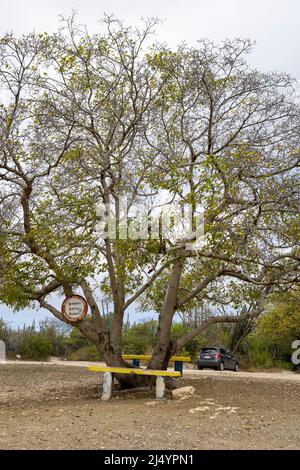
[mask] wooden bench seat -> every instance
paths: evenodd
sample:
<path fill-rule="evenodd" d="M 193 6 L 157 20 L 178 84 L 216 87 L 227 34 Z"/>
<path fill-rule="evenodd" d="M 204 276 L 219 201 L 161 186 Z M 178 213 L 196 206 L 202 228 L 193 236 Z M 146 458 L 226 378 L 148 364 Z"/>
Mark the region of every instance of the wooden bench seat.
<path fill-rule="evenodd" d="M 150 355 L 139 355 L 123 354 L 122 357 L 124 360 L 128 360 L 137 359 L 142 361 L 146 361 L 150 360 L 152 356 Z M 170 358 L 170 362 L 191 362 L 191 358 L 190 357 L 178 356 L 173 356 Z"/>
<path fill-rule="evenodd" d="M 157 370 L 119 367 L 114 367 L 98 366 L 89 366 L 88 369 L 92 372 L 98 372 L 103 373 L 102 395 L 101 400 L 108 400 L 112 397 L 113 389 L 114 374 L 130 374 L 150 376 L 156 376 L 156 399 L 163 399 L 165 391 L 165 386 L 164 377 L 181 377 L 181 373 L 176 371 Z"/>

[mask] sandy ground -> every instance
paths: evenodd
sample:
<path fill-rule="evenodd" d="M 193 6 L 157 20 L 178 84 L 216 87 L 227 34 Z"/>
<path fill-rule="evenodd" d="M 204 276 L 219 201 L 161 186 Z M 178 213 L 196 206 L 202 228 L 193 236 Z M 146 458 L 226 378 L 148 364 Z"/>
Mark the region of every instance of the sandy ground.
<path fill-rule="evenodd" d="M 239 380 L 243 378 L 254 380 L 256 379 L 261 380 L 273 380 L 292 381 L 300 383 L 300 373 L 295 373 L 285 370 L 280 370 L 272 369 L 274 370 L 259 371 L 255 372 L 241 371 L 237 374 L 236 372 L 226 370 L 225 372 L 217 371 L 218 378 L 222 377 L 228 379 L 228 378 L 233 379 L 237 378 Z M 6 361 L 7 365 L 19 364 L 26 365 L 42 365 L 47 366 L 52 365 L 80 367 L 87 367 L 97 365 L 101 365 L 106 366 L 106 364 L 102 362 L 97 363 L 85 361 L 64 361 L 54 358 L 47 362 L 27 361 L 20 361 L 12 360 Z M 216 377 L 216 371 L 207 369 L 200 371 L 196 370 L 194 364 L 188 364 L 190 363 L 184 365 L 184 371 L 185 377 L 193 378 L 198 377 Z M 169 370 L 173 370 L 172 366 Z"/>
<path fill-rule="evenodd" d="M 109 402 L 99 400 L 99 375 L 88 371 L 81 363 L 77 367 L 51 363 L 39 364 L 10 363 L 0 366 L 0 449 L 7 449 L 286 449 L 300 449 L 300 410 L 299 405 L 300 375 L 287 372 L 265 373 L 202 371 L 185 371 L 185 385 L 193 385 L 196 389 L 195 395 L 184 400 L 174 401 L 170 397 L 160 402 L 155 401 L 151 392 L 143 392 L 127 394 L 119 393 Z"/>

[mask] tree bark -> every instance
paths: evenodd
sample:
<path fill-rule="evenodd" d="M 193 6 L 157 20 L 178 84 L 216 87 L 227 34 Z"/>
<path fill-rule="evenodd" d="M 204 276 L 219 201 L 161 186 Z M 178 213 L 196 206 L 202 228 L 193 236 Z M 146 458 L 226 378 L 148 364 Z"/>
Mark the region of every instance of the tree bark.
<path fill-rule="evenodd" d="M 156 340 L 153 354 L 148 367 L 154 369 L 167 369 L 172 352 L 171 335 L 171 329 L 178 298 L 178 292 L 183 266 L 183 261 L 179 258 L 175 263 L 172 270 L 167 290 L 162 308 L 159 316 Z"/>

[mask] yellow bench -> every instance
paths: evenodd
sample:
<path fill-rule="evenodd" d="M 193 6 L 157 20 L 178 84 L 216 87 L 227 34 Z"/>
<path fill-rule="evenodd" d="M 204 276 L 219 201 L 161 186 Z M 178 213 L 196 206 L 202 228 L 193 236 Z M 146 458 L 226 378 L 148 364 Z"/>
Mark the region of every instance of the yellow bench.
<path fill-rule="evenodd" d="M 156 370 L 146 369 L 127 368 L 119 367 L 93 366 L 89 366 L 89 370 L 92 372 L 98 372 L 103 373 L 102 400 L 109 400 L 112 396 L 113 390 L 113 386 L 114 374 L 130 374 L 150 376 L 156 376 L 156 399 L 163 399 L 165 391 L 164 377 L 180 377 L 181 373 L 177 371 Z"/>
<path fill-rule="evenodd" d="M 173 356 L 170 358 L 170 362 L 174 362 L 174 370 L 180 372 L 182 376 L 183 368 L 183 363 L 191 362 L 191 358 L 190 357 L 178 356 Z M 132 364 L 137 367 L 141 366 L 140 365 L 140 361 L 148 361 L 152 358 L 151 357 L 150 355 L 135 355 L 125 354 L 121 357 L 125 360 L 132 360 Z"/>

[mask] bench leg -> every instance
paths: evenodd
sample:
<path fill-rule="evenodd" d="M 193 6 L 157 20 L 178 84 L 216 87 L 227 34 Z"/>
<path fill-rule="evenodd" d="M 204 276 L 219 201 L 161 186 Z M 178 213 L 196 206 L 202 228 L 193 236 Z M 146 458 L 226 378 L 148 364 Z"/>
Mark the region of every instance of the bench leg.
<path fill-rule="evenodd" d="M 164 398 L 165 390 L 165 384 L 164 377 L 162 377 L 158 376 L 156 379 L 156 399 L 162 399 Z"/>
<path fill-rule="evenodd" d="M 114 378 L 112 373 L 108 372 L 105 372 L 103 375 L 102 394 L 101 400 L 107 401 L 108 400 L 112 397 L 113 389 L 113 382 Z"/>

